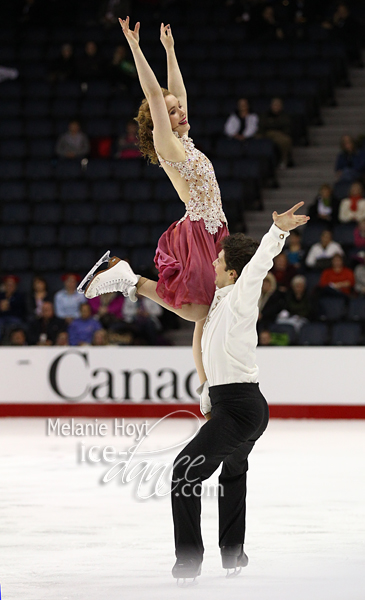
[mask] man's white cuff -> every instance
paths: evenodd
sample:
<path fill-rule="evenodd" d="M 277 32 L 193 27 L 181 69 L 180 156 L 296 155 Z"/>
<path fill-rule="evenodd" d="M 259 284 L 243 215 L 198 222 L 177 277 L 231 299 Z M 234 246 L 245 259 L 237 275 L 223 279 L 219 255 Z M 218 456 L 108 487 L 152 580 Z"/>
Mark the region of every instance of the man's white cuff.
<path fill-rule="evenodd" d="M 206 414 L 211 412 L 211 403 L 209 393 L 209 385 L 207 379 L 204 383 L 199 386 L 196 391 L 197 393 L 200 397 L 200 410 L 203 416 L 207 415 Z"/>

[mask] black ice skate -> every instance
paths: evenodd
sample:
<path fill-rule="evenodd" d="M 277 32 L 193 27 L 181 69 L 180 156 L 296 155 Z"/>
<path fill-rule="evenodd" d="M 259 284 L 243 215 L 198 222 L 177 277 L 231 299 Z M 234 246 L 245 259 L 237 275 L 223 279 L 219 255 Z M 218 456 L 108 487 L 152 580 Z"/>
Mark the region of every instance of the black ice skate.
<path fill-rule="evenodd" d="M 239 575 L 243 567 L 247 566 L 248 562 L 248 556 L 244 553 L 242 544 L 235 544 L 237 545 L 226 546 L 222 546 L 221 549 L 222 567 L 227 569 L 226 577 L 231 578 Z"/>
<path fill-rule="evenodd" d="M 201 573 L 201 566 L 202 562 L 198 559 L 177 559 L 175 564 L 172 570 L 173 577 L 177 579 L 177 585 L 180 587 L 185 587 L 191 585 L 198 585 L 196 579 Z"/>

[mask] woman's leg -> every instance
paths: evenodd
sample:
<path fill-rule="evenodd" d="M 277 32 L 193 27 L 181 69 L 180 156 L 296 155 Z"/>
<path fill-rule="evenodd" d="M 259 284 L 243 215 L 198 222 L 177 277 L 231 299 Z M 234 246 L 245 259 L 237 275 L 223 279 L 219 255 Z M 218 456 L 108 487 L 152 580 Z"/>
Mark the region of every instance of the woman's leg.
<path fill-rule="evenodd" d="M 210 307 L 207 305 L 185 304 L 180 308 L 174 308 L 162 300 L 156 292 L 157 282 L 148 279 L 144 277 L 141 277 L 136 285 L 138 294 L 149 298 L 157 303 L 164 308 L 176 314 L 186 320 L 194 322 L 200 321 L 206 317 Z"/>

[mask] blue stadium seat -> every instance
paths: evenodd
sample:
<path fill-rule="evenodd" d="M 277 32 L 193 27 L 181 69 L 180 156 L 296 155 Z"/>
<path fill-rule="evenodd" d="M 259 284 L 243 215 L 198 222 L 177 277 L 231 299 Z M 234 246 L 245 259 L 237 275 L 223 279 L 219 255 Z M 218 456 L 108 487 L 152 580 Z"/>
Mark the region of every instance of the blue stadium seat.
<path fill-rule="evenodd" d="M 107 110 L 107 114 L 111 116 L 119 119 L 123 118 L 128 119 L 135 113 L 135 106 L 133 100 L 130 98 L 117 97 L 110 100 L 109 105 Z M 125 119 L 123 122 L 123 131 L 125 131 Z"/>
<path fill-rule="evenodd" d="M 318 55 L 318 48 L 316 42 L 307 41 L 309 42 L 303 42 L 294 44 L 292 50 L 293 57 L 301 59 L 313 59 L 315 60 Z"/>
<path fill-rule="evenodd" d="M 343 181 L 338 181 L 340 182 L 336 182 L 333 188 L 333 194 L 335 199 L 339 201 L 340 201 L 345 198 L 348 198 L 351 184 L 351 182 Z"/>
<path fill-rule="evenodd" d="M 69 203 L 64 207 L 64 211 L 63 222 L 70 224 L 84 224 L 84 225 L 93 223 L 95 220 L 95 206 L 90 203 Z"/>
<path fill-rule="evenodd" d="M 327 229 L 326 224 L 322 223 L 309 223 L 303 228 L 302 235 L 302 246 L 305 248 L 309 248 L 314 244 L 320 241 L 320 237 L 322 232 Z"/>
<path fill-rule="evenodd" d="M 179 198 L 176 191 L 173 187 L 170 181 L 166 180 L 162 181 L 155 182 L 153 198 L 157 201 L 170 202 L 175 201 Z M 145 199 L 148 200 L 148 198 Z"/>
<path fill-rule="evenodd" d="M 87 93 L 88 97 L 93 98 L 97 97 L 106 98 L 110 96 L 112 92 L 112 88 L 110 82 L 105 80 L 99 81 L 90 81 L 88 84 L 88 88 Z"/>
<path fill-rule="evenodd" d="M 24 104 L 23 111 L 24 116 L 29 119 L 46 117 L 49 113 L 49 104 L 48 99 L 44 100 L 45 99 L 36 98 L 38 99 L 27 99 Z"/>
<path fill-rule="evenodd" d="M 28 233 L 28 244 L 32 247 L 38 247 L 51 246 L 55 244 L 56 236 L 56 227 L 53 225 L 30 225 Z"/>
<path fill-rule="evenodd" d="M 133 249 L 131 255 L 131 262 L 132 266 L 137 272 L 142 271 L 148 268 L 153 265 L 155 252 L 155 248 L 152 246 L 144 246 Z"/>
<path fill-rule="evenodd" d="M 278 69 L 278 73 L 279 77 L 289 80 L 291 79 L 295 79 L 303 77 L 304 73 L 304 69 L 305 65 L 303 61 L 299 60 L 287 60 L 280 63 Z"/>
<path fill-rule="evenodd" d="M 171 224 L 176 221 L 178 221 L 184 216 L 185 212 L 185 206 L 181 200 L 177 202 L 173 202 L 165 204 L 165 221 Z"/>
<path fill-rule="evenodd" d="M 52 162 L 48 159 L 37 159 L 29 159 L 25 164 L 25 178 L 32 180 L 42 180 L 40 179 L 48 180 L 53 178 L 54 174 L 54 168 Z"/>
<path fill-rule="evenodd" d="M 224 73 L 225 77 L 234 80 L 247 79 L 248 75 L 248 65 L 245 61 L 241 61 L 233 60 L 228 62 L 225 66 Z"/>
<path fill-rule="evenodd" d="M 25 124 L 25 135 L 30 138 L 50 137 L 54 134 L 54 129 L 52 121 L 47 119 L 28 119 Z"/>
<path fill-rule="evenodd" d="M 276 61 L 268 60 L 264 60 L 260 59 L 262 60 L 250 62 L 250 66 L 251 76 L 254 79 L 262 79 L 267 80 L 273 78 L 277 75 L 277 71 L 278 67 Z"/>
<path fill-rule="evenodd" d="M 215 80 L 221 76 L 219 64 L 210 60 L 209 61 L 197 62 L 195 64 L 195 76 L 199 79 L 211 79 Z"/>
<path fill-rule="evenodd" d="M 237 158 L 242 156 L 242 143 L 236 140 L 228 138 L 222 137 L 217 141 L 216 148 L 216 153 L 217 157 L 224 158 Z"/>
<path fill-rule="evenodd" d="M 77 98 L 81 96 L 81 87 L 78 82 L 70 81 L 63 81 L 65 82 L 60 82 L 56 84 L 55 93 L 56 98 Z"/>
<path fill-rule="evenodd" d="M 1 84 L 1 98 L 7 98 L 18 99 L 22 96 L 23 92 L 23 85 L 22 81 L 6 81 Z"/>
<path fill-rule="evenodd" d="M 124 199 L 129 202 L 133 202 L 150 201 L 152 197 L 152 193 L 151 186 L 150 182 L 146 181 L 136 181 L 130 182 L 128 181 L 124 183 Z"/>
<path fill-rule="evenodd" d="M 319 314 L 321 320 L 332 321 L 337 321 L 341 319 L 345 316 L 347 309 L 346 303 L 346 299 L 342 297 L 322 297 L 319 302 Z"/>
<path fill-rule="evenodd" d="M 52 116 L 58 119 L 62 118 L 73 119 L 78 112 L 78 100 L 75 98 L 56 98 L 52 101 L 51 112 Z"/>
<path fill-rule="evenodd" d="M 0 226 L 0 246 L 7 247 L 17 246 L 21 246 L 26 244 L 26 232 L 24 227 L 19 225 L 7 225 L 3 226 Z"/>
<path fill-rule="evenodd" d="M 153 165 L 146 162 L 142 165 L 142 176 L 147 179 L 150 180 L 161 180 L 165 181 L 167 177 L 166 173 L 164 172 L 163 168 L 158 165 Z"/>
<path fill-rule="evenodd" d="M 33 213 L 33 222 L 41 224 L 57 224 L 61 221 L 62 213 L 62 208 L 60 204 L 56 202 L 42 202 L 35 205 Z"/>
<path fill-rule="evenodd" d="M 297 338 L 297 334 L 295 329 L 292 325 L 288 324 L 275 323 L 270 326 L 270 332 L 282 334 L 287 334 L 289 339 L 289 344 L 293 346 L 296 342 Z"/>
<path fill-rule="evenodd" d="M 9 249 L 6 249 L 1 252 L 0 265 L 0 270 L 3 272 L 18 272 L 21 270 L 29 268 L 30 264 L 29 250 L 25 248 L 13 248 Z"/>
<path fill-rule="evenodd" d="M 61 184 L 60 189 L 60 198 L 62 201 L 69 202 L 78 201 L 83 202 L 87 201 L 89 196 L 87 183 L 82 181 L 69 181 Z"/>
<path fill-rule="evenodd" d="M 125 246 L 130 247 L 142 246 L 149 242 L 148 229 L 145 225 L 133 224 L 125 225 L 120 228 L 120 232 L 118 238 Z"/>
<path fill-rule="evenodd" d="M 85 98 L 81 104 L 80 111 L 84 118 L 90 119 L 91 118 L 98 118 L 102 117 L 107 116 L 107 109 L 106 100 L 102 98 Z"/>
<path fill-rule="evenodd" d="M 58 161 L 56 166 L 55 173 L 56 178 L 69 181 L 71 179 L 77 179 L 81 178 L 82 174 L 81 162 L 80 159 L 62 159 Z"/>
<path fill-rule="evenodd" d="M 31 139 L 29 142 L 29 153 L 30 157 L 35 159 L 42 158 L 52 158 L 55 153 L 55 141 L 52 139 L 45 139 L 39 138 L 41 139 Z"/>
<path fill-rule="evenodd" d="M 354 246 L 354 230 L 356 224 L 352 223 L 347 223 L 345 224 L 339 224 L 334 227 L 333 235 L 333 239 L 341 245 L 344 246 Z"/>
<path fill-rule="evenodd" d="M 237 179 L 255 179 L 259 180 L 261 175 L 260 168 L 260 161 L 257 159 L 241 158 L 233 162 L 233 169 L 232 176 Z"/>
<path fill-rule="evenodd" d="M 111 163 L 108 159 L 99 159 L 95 158 L 89 160 L 87 168 L 86 173 L 87 178 L 96 180 L 99 179 L 107 179 L 111 178 L 112 174 Z"/>
<path fill-rule="evenodd" d="M 33 252 L 32 261 L 32 268 L 34 272 L 57 271 L 63 268 L 63 261 L 61 249 L 52 247 L 48 248 L 37 249 Z"/>
<path fill-rule="evenodd" d="M 91 137 L 106 137 L 114 135 L 114 128 L 113 123 L 111 119 L 105 118 L 93 118 L 86 121 L 84 129 L 87 134 Z"/>
<path fill-rule="evenodd" d="M 22 201 L 26 199 L 26 186 L 24 181 L 5 181 L 0 183 L 0 199 L 3 201 Z"/>
<path fill-rule="evenodd" d="M 3 118 L 12 118 L 21 116 L 21 103 L 19 99 L 0 99 L 0 113 Z"/>
<path fill-rule="evenodd" d="M 92 265 L 100 258 L 99 251 L 91 248 L 73 248 L 66 251 L 65 258 L 65 264 L 64 266 L 66 271 L 76 272 L 80 272 L 84 273 L 89 271 Z"/>
<path fill-rule="evenodd" d="M 9 140 L 4 140 L 0 142 L 0 155 L 1 159 L 21 159 L 25 157 L 27 153 L 27 148 L 25 140 L 19 139 L 11 139 Z"/>
<path fill-rule="evenodd" d="M 56 200 L 57 196 L 57 186 L 55 181 L 41 181 L 39 182 L 33 182 L 29 184 L 29 190 L 28 194 L 29 200 L 37 202 Z"/>
<path fill-rule="evenodd" d="M 121 198 L 120 186 L 119 182 L 115 181 L 97 181 L 92 184 L 91 191 L 91 199 L 97 202 L 119 201 Z"/>
<path fill-rule="evenodd" d="M 359 296 L 360 297 L 350 299 L 348 310 L 347 318 L 352 321 L 358 321 L 365 322 L 365 297 Z"/>
<path fill-rule="evenodd" d="M 160 203 L 149 201 L 151 202 L 144 203 L 134 204 L 132 211 L 132 221 L 136 223 L 157 223 L 162 221 L 162 208 Z"/>
<path fill-rule="evenodd" d="M 328 326 L 324 323 L 315 323 L 317 322 L 305 324 L 301 329 L 298 338 L 298 345 L 315 346 L 322 346 L 328 344 Z"/>
<path fill-rule="evenodd" d="M 259 81 L 255 80 L 237 80 L 234 85 L 234 92 L 237 97 L 246 97 L 251 98 L 260 95 L 260 85 Z"/>
<path fill-rule="evenodd" d="M 95 225 L 91 227 L 89 238 L 89 242 L 90 246 L 95 247 L 103 247 L 108 248 L 114 244 L 118 243 L 121 239 L 118 233 L 118 228 L 114 225 Z M 124 242 L 123 238 L 122 240 L 123 244 Z"/>
<path fill-rule="evenodd" d="M 203 131 L 204 135 L 209 136 L 217 136 L 222 134 L 224 130 L 224 126 L 226 121 L 226 116 L 224 117 L 217 117 L 213 119 L 207 118 L 203 120 Z M 193 132 L 194 139 L 197 144 L 195 133 L 195 129 Z"/>
<path fill-rule="evenodd" d="M 98 206 L 97 222 L 101 224 L 107 224 L 111 225 L 115 224 L 120 225 L 127 223 L 130 219 L 130 205 L 125 202 L 120 202 L 118 203 L 103 203 Z"/>
<path fill-rule="evenodd" d="M 0 138 L 12 138 L 19 137 L 23 136 L 24 130 L 23 121 L 19 119 L 0 119 Z"/>
<path fill-rule="evenodd" d="M 285 98 L 289 93 L 289 86 L 288 82 L 283 80 L 278 79 L 274 80 L 272 79 L 263 82 L 262 88 L 263 94 L 270 97 L 270 98 L 275 97 L 281 97 Z"/>
<path fill-rule="evenodd" d="M 47 74 L 47 66 L 43 58 L 43 62 L 33 63 L 31 62 L 27 64 L 23 63 L 21 70 L 22 77 L 28 80 L 42 80 L 42 81 L 46 80 Z"/>
<path fill-rule="evenodd" d="M 61 247 L 67 247 L 86 246 L 88 237 L 87 232 L 87 227 L 83 225 L 71 225 L 63 225 L 59 228 L 58 237 L 58 242 Z"/>
<path fill-rule="evenodd" d="M 350 323 L 345 322 L 334 324 L 332 332 L 331 341 L 331 345 L 344 346 L 354 346 L 358 345 L 362 342 L 362 338 L 361 325 L 357 323 Z"/>
<path fill-rule="evenodd" d="M 13 179 L 17 179 L 19 180 L 23 178 L 23 162 L 20 160 L 0 160 L 0 180 Z"/>
<path fill-rule="evenodd" d="M 310 292 L 311 291 L 316 288 L 319 284 L 319 283 L 321 276 L 321 272 L 311 272 L 309 271 L 305 273 L 305 276 L 307 284 L 307 288 Z"/>
<path fill-rule="evenodd" d="M 228 201 L 239 201 L 243 203 L 243 186 L 242 181 L 234 180 L 228 180 L 226 181 L 222 181 L 220 185 L 221 195 L 223 202 Z"/>
<path fill-rule="evenodd" d="M 227 179 L 231 177 L 232 161 L 227 158 L 213 158 L 212 162 L 217 179 L 220 181 L 223 179 Z"/>
<path fill-rule="evenodd" d="M 142 163 L 140 159 L 123 160 L 119 159 L 112 162 L 112 172 L 114 178 L 123 180 L 126 179 L 140 179 L 142 175 Z"/>
<path fill-rule="evenodd" d="M 287 63 L 291 56 L 292 48 L 290 44 L 286 42 L 282 41 L 270 43 L 264 48 L 264 55 L 273 60 L 281 60 Z"/>
<path fill-rule="evenodd" d="M 3 224 L 25 224 L 29 221 L 30 215 L 30 207 L 28 203 L 16 203 L 9 202 L 5 203 L 2 203 L 2 209 L 1 214 Z"/>
<path fill-rule="evenodd" d="M 31 81 L 26 84 L 25 89 L 25 97 L 30 98 L 41 98 L 45 99 L 49 98 L 52 94 L 52 86 L 50 83 L 42 81 Z"/>
<path fill-rule="evenodd" d="M 148 242 L 156 248 L 158 240 L 167 229 L 169 227 L 170 223 L 161 223 L 152 227 L 151 227 L 148 238 L 144 240 L 144 243 Z"/>

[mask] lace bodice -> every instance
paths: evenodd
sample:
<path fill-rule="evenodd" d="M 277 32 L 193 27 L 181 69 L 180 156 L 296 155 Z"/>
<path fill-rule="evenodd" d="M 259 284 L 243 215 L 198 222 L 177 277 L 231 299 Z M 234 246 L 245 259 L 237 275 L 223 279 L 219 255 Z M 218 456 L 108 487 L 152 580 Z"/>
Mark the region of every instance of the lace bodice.
<path fill-rule="evenodd" d="M 220 190 L 216 178 L 213 166 L 207 157 L 196 148 L 191 138 L 184 134 L 181 138 L 177 132 L 173 132 L 183 144 L 186 154 L 185 162 L 172 162 L 165 160 L 156 152 L 160 163 L 164 163 L 176 169 L 179 173 L 187 182 L 189 186 L 190 197 L 189 201 L 186 205 L 186 213 L 179 222 L 183 221 L 189 216 L 191 221 L 195 221 L 204 220 L 205 228 L 209 233 L 213 234 L 217 233 L 219 227 L 223 227 L 227 222 L 222 207 Z"/>

